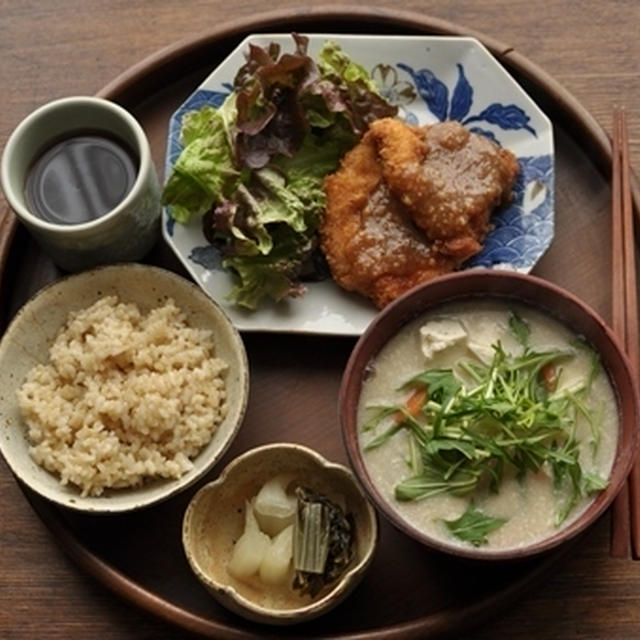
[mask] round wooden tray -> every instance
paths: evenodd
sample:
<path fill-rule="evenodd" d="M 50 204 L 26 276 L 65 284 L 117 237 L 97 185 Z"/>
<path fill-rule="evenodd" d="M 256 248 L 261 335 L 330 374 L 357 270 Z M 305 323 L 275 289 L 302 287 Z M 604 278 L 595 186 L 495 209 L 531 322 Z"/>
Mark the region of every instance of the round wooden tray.
<path fill-rule="evenodd" d="M 471 35 L 483 42 L 554 121 L 556 141 L 556 237 L 552 246 L 534 272 L 572 291 L 609 318 L 609 185 L 610 147 L 606 134 L 583 108 L 551 78 L 511 48 L 481 34 L 414 13 L 352 7 L 277 11 L 227 23 L 202 35 L 178 42 L 136 65 L 109 84 L 98 94 L 120 103 L 135 114 L 149 135 L 157 167 L 163 166 L 168 117 L 201 80 L 249 33 L 275 31 Z M 278 630 L 278 636 L 350 638 L 425 637 L 445 632 L 457 633 L 481 622 L 514 599 L 557 564 L 568 548 L 528 561 L 490 565 L 460 561 L 428 551 L 382 521 L 381 544 L 373 564 L 362 584 L 339 608 L 311 624 Z M 33 507 L 63 547 L 90 574 L 129 601 L 179 627 L 215 638 L 245 638 L 273 634 L 273 629 L 248 622 L 226 611 L 213 601 L 190 572 L 180 544 L 181 518 L 194 488 L 162 505 L 137 513 L 106 517 L 85 516 L 59 509 L 23 488 Z M 336 411 L 339 380 L 354 341 L 346 338 L 263 334 L 244 335 L 251 367 L 251 391 L 247 416 L 237 441 L 207 481 L 237 454 L 260 443 L 291 440 L 311 446 L 330 459 L 346 462 Z M 61 275 L 7 212 L 0 222 L 0 297 L 8 319 L 35 290 Z M 154 250 L 148 261 L 185 273 L 168 248 L 161 243 Z M 640 199 L 634 192 L 636 212 Z"/>

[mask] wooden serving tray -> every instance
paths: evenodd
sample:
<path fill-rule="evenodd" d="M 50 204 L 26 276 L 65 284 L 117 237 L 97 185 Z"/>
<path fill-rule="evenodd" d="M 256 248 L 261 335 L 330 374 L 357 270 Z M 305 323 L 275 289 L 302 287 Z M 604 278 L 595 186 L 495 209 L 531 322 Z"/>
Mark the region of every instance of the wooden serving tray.
<path fill-rule="evenodd" d="M 200 37 L 181 41 L 138 64 L 109 84 L 98 94 L 122 104 L 141 121 L 149 137 L 158 169 L 163 166 L 167 126 L 171 113 L 217 64 L 249 33 L 275 31 L 401 34 L 471 35 L 480 38 L 554 122 L 556 145 L 556 233 L 554 242 L 534 272 L 574 292 L 608 319 L 610 290 L 609 174 L 610 149 L 607 137 L 590 115 L 555 81 L 506 45 L 449 23 L 406 12 L 343 8 L 334 10 L 280 11 L 228 23 Z M 431 552 L 381 521 L 381 543 L 370 571 L 355 592 L 338 608 L 313 623 L 277 630 L 279 637 L 386 638 L 426 637 L 443 632 L 458 633 L 495 614 L 559 563 L 569 547 L 532 560 L 492 565 L 457 560 Z M 211 598 L 190 571 L 181 548 L 181 522 L 184 508 L 198 486 L 163 504 L 137 513 L 105 517 L 86 516 L 57 508 L 23 487 L 26 497 L 65 550 L 91 575 L 132 603 L 184 629 L 219 638 L 248 638 L 274 634 L 275 629 L 250 623 L 226 611 Z M 203 483 L 213 478 L 229 460 L 244 450 L 265 442 L 288 441 L 306 444 L 332 460 L 346 462 L 337 413 L 337 395 L 342 372 L 355 340 L 347 338 L 256 333 L 244 335 L 251 369 L 251 389 L 247 417 L 231 450 Z M 7 211 L 0 222 L 0 295 L 5 323 L 38 288 L 61 275 Z M 148 261 L 185 273 L 171 251 L 161 242 Z M 637 189 L 634 196 L 637 213 L 639 200 Z"/>

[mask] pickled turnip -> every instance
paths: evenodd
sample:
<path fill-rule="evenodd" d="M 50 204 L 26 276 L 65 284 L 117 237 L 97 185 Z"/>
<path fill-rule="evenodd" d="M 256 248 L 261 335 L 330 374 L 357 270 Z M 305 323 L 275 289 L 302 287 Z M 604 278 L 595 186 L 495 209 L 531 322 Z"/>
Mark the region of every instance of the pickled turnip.
<path fill-rule="evenodd" d="M 245 526 L 242 534 L 235 544 L 230 562 L 228 566 L 229 573 L 238 579 L 243 580 L 257 573 L 271 543 L 270 537 L 261 531 L 255 516 L 253 503 L 246 501 L 245 506 Z"/>
<path fill-rule="evenodd" d="M 287 489 L 293 478 L 288 474 L 278 474 L 264 484 L 255 498 L 255 515 L 263 532 L 271 536 L 276 536 L 294 521 L 297 508 L 297 500 L 295 495 L 288 493 Z"/>
<path fill-rule="evenodd" d="M 273 538 L 270 545 L 265 554 L 259 569 L 259 574 L 260 578 L 264 583 L 275 585 L 284 583 L 290 574 L 290 570 L 293 554 L 293 525 L 289 525 Z"/>

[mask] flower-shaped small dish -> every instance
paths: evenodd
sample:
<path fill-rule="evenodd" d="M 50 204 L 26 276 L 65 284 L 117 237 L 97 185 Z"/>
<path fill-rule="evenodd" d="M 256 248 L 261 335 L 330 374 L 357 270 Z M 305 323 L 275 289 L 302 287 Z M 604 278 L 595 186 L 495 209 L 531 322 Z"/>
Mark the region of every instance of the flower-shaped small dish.
<path fill-rule="evenodd" d="M 63 507 L 94 514 L 118 513 L 150 506 L 177 494 L 206 474 L 225 452 L 240 428 L 248 399 L 249 372 L 245 348 L 240 335 L 217 304 L 191 281 L 164 269 L 133 263 L 106 266 L 63 278 L 41 289 L 16 314 L 0 342 L 0 450 L 14 475 L 32 491 Z M 27 409 L 17 397 L 29 374 L 42 371 L 30 384 Z M 58 344 L 54 362 L 52 345 L 66 324 L 65 341 Z M 89 309 L 94 314 L 68 322 L 69 314 Z M 152 310 L 172 308 L 174 312 L 152 316 Z M 217 390 L 207 396 L 205 385 L 212 381 Z M 95 488 L 99 478 L 101 491 L 83 491 L 88 486 Z M 115 301 L 110 307 L 101 303 L 107 300 Z"/>
<path fill-rule="evenodd" d="M 477 560 L 509 560 L 545 552 L 575 537 L 598 518 L 612 502 L 626 478 L 637 451 L 638 393 L 628 361 L 611 331 L 597 314 L 573 295 L 552 284 L 528 274 L 480 269 L 444 276 L 412 290 L 385 308 L 361 336 L 351 355 L 342 380 L 339 403 L 344 439 L 353 469 L 379 511 L 401 531 L 434 550 Z"/>
<path fill-rule="evenodd" d="M 514 152 L 522 169 L 514 190 L 514 202 L 493 218 L 494 229 L 488 236 L 483 250 L 465 265 L 529 272 L 552 242 L 554 231 L 554 151 L 552 127 L 548 118 L 479 41 L 465 37 L 397 36 L 311 34 L 309 38 L 309 55 L 315 56 L 326 41 L 334 41 L 356 62 L 369 71 L 384 97 L 399 108 L 398 117 L 412 124 L 426 125 L 447 119 L 459 121 L 473 131 L 487 136 Z M 186 225 L 175 223 L 166 209 L 163 214 L 163 236 L 199 285 L 223 306 L 240 331 L 273 331 L 351 335 L 360 335 L 375 315 L 376 309 L 368 302 L 341 290 L 330 280 L 307 283 L 307 291 L 302 297 L 279 303 L 264 304 L 255 312 L 232 306 L 224 300 L 233 285 L 233 277 L 221 267 L 219 252 L 204 238 L 200 220 L 193 219 Z M 260 34 L 248 36 L 211 74 L 173 115 L 169 125 L 165 172 L 167 176 L 181 151 L 180 129 L 183 114 L 206 105 L 220 106 L 231 91 L 233 81 L 250 43 L 265 46 L 276 41 L 283 52 L 294 50 L 291 34 Z"/>
<path fill-rule="evenodd" d="M 330 462 L 311 449 L 295 443 L 274 443 L 250 449 L 233 460 L 216 480 L 202 487 L 191 500 L 183 519 L 183 545 L 188 562 L 198 579 L 223 606 L 250 620 L 277 625 L 289 625 L 303 622 L 323 614 L 343 601 L 359 583 L 372 560 L 378 539 L 377 514 L 365 497 L 352 472 L 342 465 Z M 262 487 L 275 477 L 286 477 L 291 487 L 304 487 L 325 496 L 339 505 L 350 520 L 353 533 L 352 556 L 342 573 L 313 595 L 293 589 L 291 579 L 286 578 L 282 584 L 266 584 L 261 580 L 262 572 L 238 579 L 230 568 L 235 548 L 246 529 L 246 515 Z"/>

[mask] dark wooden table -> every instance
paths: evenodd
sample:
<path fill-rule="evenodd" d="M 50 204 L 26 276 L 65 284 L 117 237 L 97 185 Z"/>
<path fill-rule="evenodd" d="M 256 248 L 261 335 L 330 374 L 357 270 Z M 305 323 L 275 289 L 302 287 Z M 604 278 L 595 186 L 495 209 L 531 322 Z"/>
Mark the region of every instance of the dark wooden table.
<path fill-rule="evenodd" d="M 0 112 L 0 147 L 19 120 L 38 105 L 59 96 L 94 93 L 132 65 L 166 45 L 230 19 L 270 9 L 300 6 L 303 1 L 275 0 L 269 4 L 253 0 L 191 0 L 182 3 L 175 0 L 0 0 L 2 108 Z M 632 164 L 640 167 L 640 3 L 636 0 L 582 0 L 574 4 L 559 0 L 465 0 L 417 0 L 404 2 L 403 9 L 418 11 L 474 29 L 509 44 L 560 81 L 608 131 L 614 104 L 623 104 L 629 108 Z M 159 639 L 180 637 L 180 632 L 140 611 L 97 584 L 65 556 L 20 491 L 4 462 L 0 462 L 0 637 L 10 639 Z M 574 553 L 557 565 L 557 571 L 505 612 L 467 637 L 478 638 L 619 638 L 640 637 L 640 563 L 608 558 L 608 518 L 603 518 L 576 547 Z M 369 6 L 391 6 L 397 3 L 370 0 Z"/>

